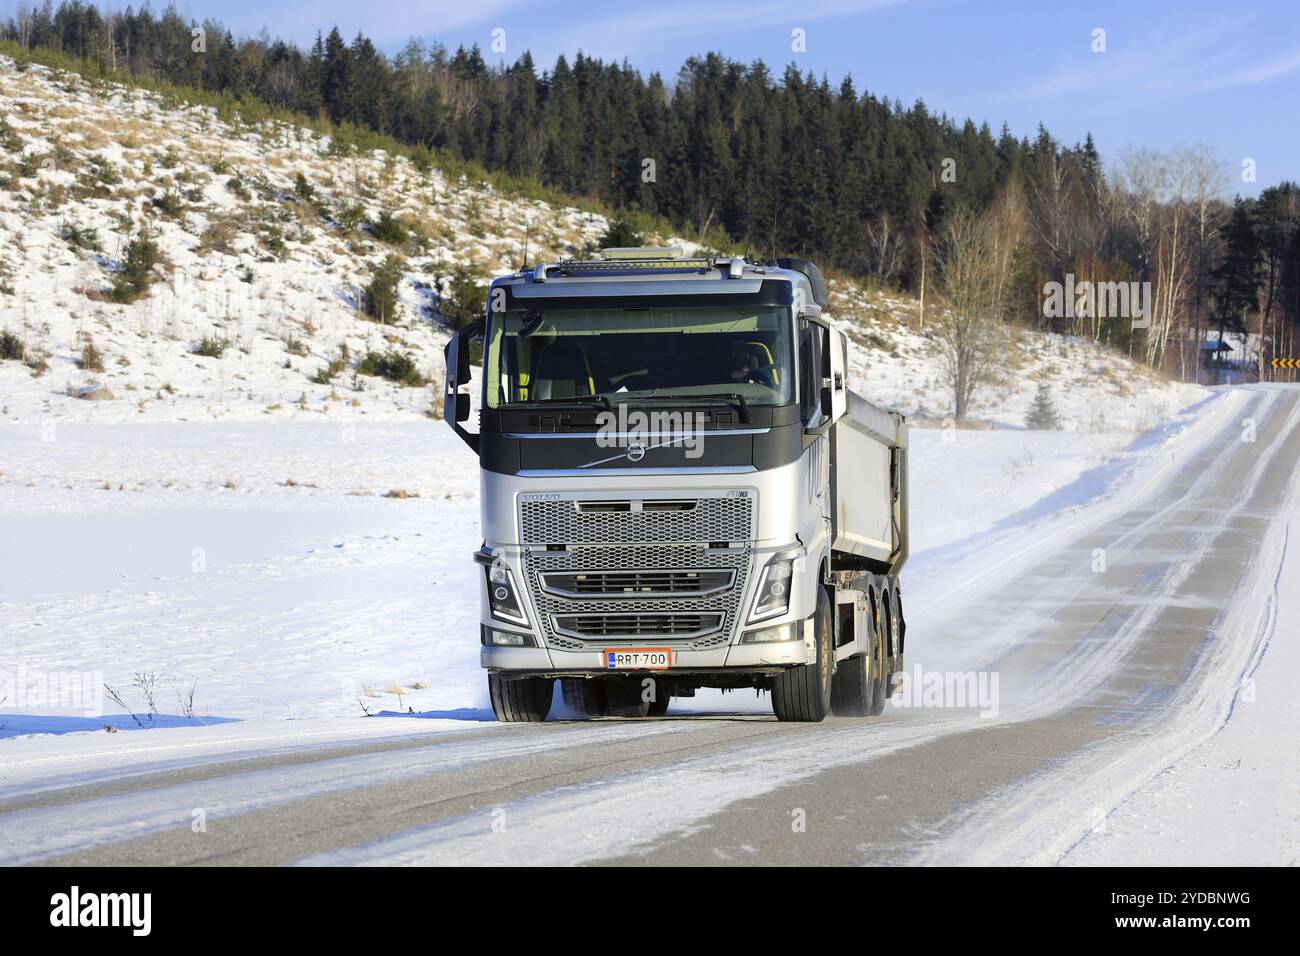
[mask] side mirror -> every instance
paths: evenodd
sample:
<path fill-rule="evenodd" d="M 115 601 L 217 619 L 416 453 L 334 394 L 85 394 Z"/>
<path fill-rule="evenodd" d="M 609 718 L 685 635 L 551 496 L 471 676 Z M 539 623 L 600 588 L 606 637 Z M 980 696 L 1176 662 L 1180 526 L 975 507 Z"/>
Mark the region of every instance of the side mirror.
<path fill-rule="evenodd" d="M 460 386 L 471 380 L 470 344 L 473 339 L 482 336 L 485 326 L 484 321 L 478 321 L 463 328 L 454 334 L 444 349 L 446 376 L 443 417 L 456 433 L 477 453 L 479 445 L 479 436 L 466 431 L 460 424 L 471 417 L 471 396 L 460 391 Z"/>
<path fill-rule="evenodd" d="M 817 341 L 818 381 L 822 384 L 818 391 L 820 410 L 824 422 L 837 421 L 846 411 L 848 394 L 846 378 L 847 368 L 847 337 L 838 330 L 817 321 L 809 324 Z"/>
<path fill-rule="evenodd" d="M 456 376 L 457 386 L 469 383 L 472 379 L 469 342 L 473 335 L 469 334 L 459 344 L 457 350 L 457 372 Z M 481 322 L 461 330 L 467 332 L 476 326 L 481 333 Z M 460 332 L 456 338 L 461 339 Z"/>

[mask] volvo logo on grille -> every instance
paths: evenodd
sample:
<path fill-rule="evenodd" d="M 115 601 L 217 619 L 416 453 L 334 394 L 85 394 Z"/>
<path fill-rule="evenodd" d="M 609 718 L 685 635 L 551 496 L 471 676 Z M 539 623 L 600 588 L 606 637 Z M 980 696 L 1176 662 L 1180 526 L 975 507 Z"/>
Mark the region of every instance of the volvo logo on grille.
<path fill-rule="evenodd" d="M 647 449 L 645 445 L 641 443 L 633 443 L 628 448 L 626 455 L 627 460 L 634 463 L 641 461 L 646 455 Z"/>

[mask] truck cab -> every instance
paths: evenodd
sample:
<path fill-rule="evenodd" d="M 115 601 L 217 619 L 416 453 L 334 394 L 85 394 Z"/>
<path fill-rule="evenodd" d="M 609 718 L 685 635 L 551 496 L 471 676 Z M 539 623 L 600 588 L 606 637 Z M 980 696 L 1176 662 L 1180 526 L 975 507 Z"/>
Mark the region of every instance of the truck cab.
<path fill-rule="evenodd" d="M 459 331 L 447 345 L 445 420 L 478 456 L 481 468 L 481 660 L 498 720 L 545 720 L 557 679 L 566 703 L 589 717 L 663 715 L 672 701 L 704 687 L 769 689 L 778 719 L 821 720 L 831 711 L 866 715 L 882 708 L 892 671 L 902 668 L 903 628 L 897 573 L 906 557 L 906 426 L 901 416 L 872 407 L 847 388 L 848 341 L 826 318 L 826 282 L 815 264 L 794 258 L 768 262 L 684 256 L 676 249 L 613 249 L 596 259 L 543 263 L 492 282 L 485 319 Z M 478 428 L 471 432 L 471 350 L 481 353 Z"/>

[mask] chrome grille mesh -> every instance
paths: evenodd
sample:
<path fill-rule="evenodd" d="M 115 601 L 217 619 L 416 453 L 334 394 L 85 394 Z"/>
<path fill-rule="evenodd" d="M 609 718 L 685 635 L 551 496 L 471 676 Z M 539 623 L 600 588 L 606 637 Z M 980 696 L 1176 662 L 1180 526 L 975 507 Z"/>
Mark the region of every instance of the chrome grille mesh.
<path fill-rule="evenodd" d="M 524 574 L 547 646 L 564 650 L 592 649 L 607 641 L 640 640 L 698 649 L 726 645 L 734 634 L 752 551 L 754 509 L 752 496 L 700 498 L 689 508 L 639 510 L 637 501 L 630 509 L 578 510 L 578 499 L 531 499 L 525 495 L 520 504 L 521 538 L 525 545 Z M 718 580 L 717 570 L 725 573 L 732 586 L 702 594 L 677 594 L 667 597 L 598 593 L 574 597 L 543 591 L 543 582 L 570 581 L 580 573 L 612 582 L 626 580 L 628 575 L 658 575 L 656 581 L 682 580 L 684 571 L 710 575 L 709 580 Z M 730 548 L 709 546 L 730 541 Z M 539 547 L 565 545 L 563 549 Z"/>
<path fill-rule="evenodd" d="M 622 612 L 618 613 L 595 613 L 557 614 L 552 616 L 552 626 L 562 634 L 582 640 L 635 639 L 681 639 L 700 638 L 715 633 L 721 626 L 724 616 L 721 612 L 707 613 L 633 613 Z"/>
<path fill-rule="evenodd" d="M 564 572 L 543 572 L 541 576 L 543 590 L 560 597 L 585 598 L 594 596 L 659 598 L 699 595 L 731 588 L 735 571 L 723 569 L 638 569 L 625 571 L 603 570 Z"/>
<path fill-rule="evenodd" d="M 524 496 L 521 500 L 521 543 L 525 545 L 570 544 L 595 543 L 705 542 L 746 541 L 751 539 L 752 499 L 748 496 L 697 498 L 694 507 L 685 509 L 607 511 L 581 510 L 579 499 L 539 500 Z M 638 501 L 633 506 L 653 503 Z"/>

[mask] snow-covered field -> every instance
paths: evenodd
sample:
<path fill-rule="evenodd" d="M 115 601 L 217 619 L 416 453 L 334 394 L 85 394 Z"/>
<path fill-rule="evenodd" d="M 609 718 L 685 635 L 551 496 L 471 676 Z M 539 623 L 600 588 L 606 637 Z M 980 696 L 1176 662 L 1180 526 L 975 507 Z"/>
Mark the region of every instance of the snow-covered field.
<path fill-rule="evenodd" d="M 157 703 L 165 723 L 363 716 L 367 710 L 481 716 L 487 699 L 477 659 L 477 581 L 468 555 L 479 546 L 476 461 L 444 425 L 427 421 L 76 424 L 0 426 L 0 519 L 7 533 L 0 587 L 0 674 L 84 674 L 89 685 L 107 683 L 141 714 L 148 709 L 134 675 L 158 675 Z M 917 565 L 924 566 L 926 553 L 1011 526 L 1038 521 L 1102 494 L 1126 461 L 1127 434 L 916 429 L 912 512 Z M 13 699 L 1 709 L 0 736 L 138 726 L 119 705 L 88 717 L 80 707 L 20 707 Z M 177 693 L 193 686 L 195 721 L 180 719 Z M 910 588 L 924 587 L 923 577 L 911 575 Z"/>
<path fill-rule="evenodd" d="M 365 709 L 446 713 L 485 706 L 485 690 L 477 659 L 477 581 L 468 555 L 478 546 L 477 462 L 444 425 L 425 423 L 63 424 L 50 433 L 34 426 L 1 426 L 0 520 L 6 529 L 5 568 L 0 580 L 0 631 L 13 638 L 0 645 L 0 672 L 95 672 L 143 709 L 143 700 L 130 683 L 136 673 L 160 675 L 162 712 L 176 714 L 175 688 L 198 681 L 194 698 L 198 717 L 248 720 L 361 715 Z M 978 533 L 1115 456 L 1126 439 L 1111 434 L 916 431 L 915 542 L 921 552 Z M 100 719 L 79 717 L 74 709 L 23 716 L 10 703 L 0 735 L 136 726 L 117 706 Z"/>

